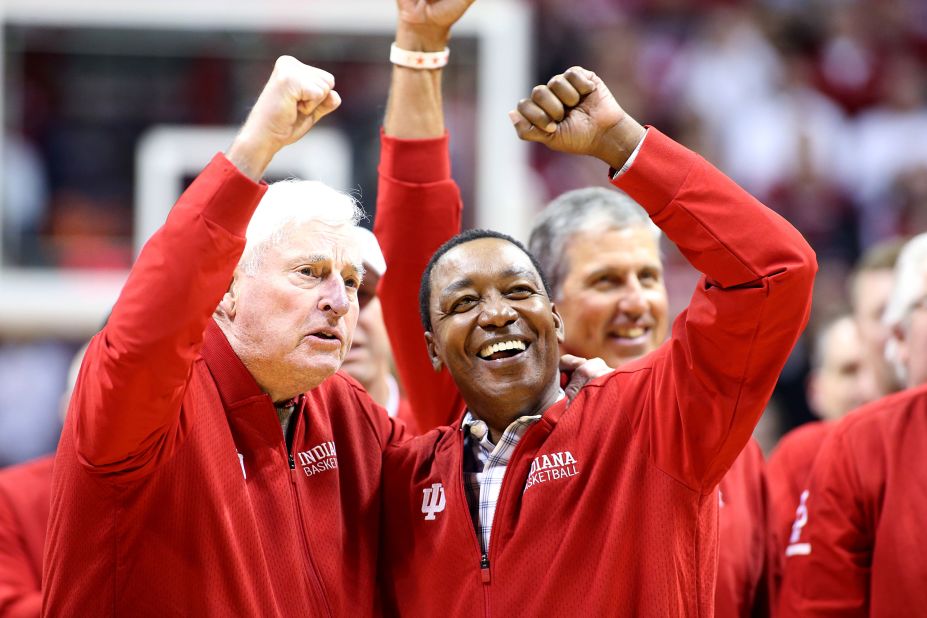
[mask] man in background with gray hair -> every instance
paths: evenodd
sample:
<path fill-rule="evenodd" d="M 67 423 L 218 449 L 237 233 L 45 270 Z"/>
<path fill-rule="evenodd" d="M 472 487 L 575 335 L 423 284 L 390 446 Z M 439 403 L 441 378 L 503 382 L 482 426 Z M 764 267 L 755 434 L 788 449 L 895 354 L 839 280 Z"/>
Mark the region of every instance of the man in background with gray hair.
<path fill-rule="evenodd" d="M 921 234 L 905 244 L 896 266 L 895 281 L 884 318 L 892 333 L 890 356 L 907 390 L 880 399 L 849 414 L 830 432 L 815 461 L 808 487 L 796 516 L 788 548 L 780 607 L 782 617 L 843 616 L 906 616 L 922 613 L 927 604 L 927 526 L 923 525 L 927 507 L 927 468 L 924 464 L 924 453 L 927 448 L 927 234 Z"/>
<path fill-rule="evenodd" d="M 357 292 L 362 280 L 362 256 L 355 228 L 360 212 L 352 198 L 316 182 L 281 182 L 269 188 L 259 180 L 276 152 L 297 140 L 340 103 L 332 75 L 285 56 L 277 61 L 274 71 L 229 151 L 216 157 L 195 180 L 142 251 L 104 329 L 90 342 L 71 402 L 55 464 L 43 579 L 45 616 L 365 616 L 378 614 L 379 598 L 375 591 L 382 449 L 402 433 L 353 379 L 336 372 L 347 354 L 358 317 Z"/>
<path fill-rule="evenodd" d="M 808 405 L 820 420 L 803 424 L 789 432 L 781 438 L 770 458 L 767 468 L 770 503 L 770 531 L 773 549 L 773 584 L 775 592 L 780 588 L 785 560 L 797 509 L 803 509 L 808 481 L 814 462 L 827 435 L 848 412 L 880 397 L 874 365 L 866 360 L 866 346 L 854 315 L 846 314 L 837 317 L 826 323 L 815 337 L 807 388 Z"/>

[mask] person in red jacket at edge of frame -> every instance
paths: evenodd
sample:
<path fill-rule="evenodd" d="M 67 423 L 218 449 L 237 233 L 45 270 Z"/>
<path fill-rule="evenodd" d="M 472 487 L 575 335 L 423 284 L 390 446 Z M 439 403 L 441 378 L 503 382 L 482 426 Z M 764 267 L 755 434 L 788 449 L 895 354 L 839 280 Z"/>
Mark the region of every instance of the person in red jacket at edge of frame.
<path fill-rule="evenodd" d="M 276 151 L 297 140 L 340 103 L 332 75 L 282 56 L 227 154 L 217 154 L 175 205 L 163 226 L 144 247 L 104 328 L 90 342 L 76 385 L 56 457 L 43 577 L 45 616 L 318 616 L 371 615 L 379 611 L 376 577 L 382 448 L 403 434 L 352 378 L 336 372 L 349 348 L 358 313 L 357 290 L 362 278 L 361 254 L 354 227 L 361 212 L 352 198 L 316 182 L 287 182 L 268 187 L 259 180 Z"/>
<path fill-rule="evenodd" d="M 50 502 L 50 495 L 54 456 L 52 454 L 0 470 L 0 618 L 38 618 L 41 614 L 42 595 L 41 590 L 42 562 Z M 75 353 L 69 368 L 65 390 L 61 398 L 61 416 L 64 418 L 86 345 Z"/>
<path fill-rule="evenodd" d="M 883 319 L 892 332 L 886 351 L 906 389 L 854 410 L 831 429 L 814 464 L 802 506 L 798 509 L 789 542 L 779 610 L 783 617 L 811 616 L 884 617 L 923 615 L 927 606 L 927 531 L 925 526 L 927 470 L 922 464 L 927 435 L 927 239 L 926 233 L 910 239 L 899 256 L 892 291 Z"/>
<path fill-rule="evenodd" d="M 877 398 L 878 390 L 873 364 L 867 361 L 858 323 L 851 313 L 836 317 L 824 324 L 814 338 L 807 392 L 809 405 L 819 420 L 806 423 L 787 433 L 780 439 L 768 462 L 767 469 L 770 503 L 770 534 L 772 546 L 774 599 L 780 589 L 785 560 L 785 554 L 795 517 L 815 459 L 828 432 L 850 411 Z"/>
<path fill-rule="evenodd" d="M 567 408 L 556 377 L 556 359 L 564 328 L 535 260 L 517 242 L 493 232 L 474 231 L 448 241 L 459 229 L 461 201 L 450 174 L 440 98 L 440 70 L 422 70 L 445 48 L 450 28 L 470 3 L 446 1 L 400 3 L 392 86 L 383 136 L 376 232 L 391 269 L 380 283 L 380 295 L 399 370 L 417 416 L 431 409 L 431 426 L 467 408 L 457 422 L 385 451 L 383 528 L 384 598 L 388 613 L 407 615 L 712 615 L 717 564 L 718 483 L 747 442 L 809 312 L 815 262 L 813 253 L 799 233 L 694 154 L 626 115 L 596 75 L 577 67 L 535 88 L 513 116 L 518 136 L 564 152 L 596 156 L 618 171 L 612 181 L 639 203 L 704 274 L 688 309 L 676 320 L 672 338 L 655 352 L 591 382 Z M 423 327 L 411 317 L 419 287 L 421 272 L 420 307 L 428 353 L 412 334 Z M 462 397 L 447 406 L 448 388 Z"/>

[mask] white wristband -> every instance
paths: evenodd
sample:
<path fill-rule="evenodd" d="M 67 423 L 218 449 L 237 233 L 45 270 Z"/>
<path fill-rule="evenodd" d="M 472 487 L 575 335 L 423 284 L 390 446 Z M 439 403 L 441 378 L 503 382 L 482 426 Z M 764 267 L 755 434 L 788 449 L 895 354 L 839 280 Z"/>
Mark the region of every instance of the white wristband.
<path fill-rule="evenodd" d="M 444 67 L 448 63 L 449 52 L 449 48 L 436 52 L 418 52 L 410 51 L 400 48 L 395 42 L 391 44 L 390 58 L 390 62 L 397 65 L 414 69 L 436 69 Z"/>

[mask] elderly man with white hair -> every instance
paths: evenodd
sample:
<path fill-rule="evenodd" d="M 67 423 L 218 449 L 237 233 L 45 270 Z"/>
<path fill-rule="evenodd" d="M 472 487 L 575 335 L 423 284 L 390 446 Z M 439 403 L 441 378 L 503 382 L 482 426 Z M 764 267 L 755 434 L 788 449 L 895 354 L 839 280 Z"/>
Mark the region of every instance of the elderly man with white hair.
<path fill-rule="evenodd" d="M 91 341 L 70 406 L 55 465 L 44 572 L 44 614 L 51 616 L 334 616 L 376 614 L 379 603 L 375 590 L 382 448 L 402 433 L 353 379 L 337 372 L 349 349 L 358 316 L 357 290 L 362 281 L 362 254 L 355 226 L 360 213 L 354 200 L 319 183 L 291 182 L 268 187 L 259 181 L 274 153 L 299 138 L 340 103 L 332 75 L 283 56 L 228 153 L 216 156 L 186 192 L 142 252 L 104 329 Z"/>
<path fill-rule="evenodd" d="M 924 524 L 927 507 L 927 468 L 924 464 L 924 453 L 927 448 L 927 255 L 927 233 L 909 240 L 898 259 L 895 282 L 884 318 L 892 333 L 888 351 L 907 390 L 885 397 L 850 414 L 832 430 L 815 462 L 808 490 L 803 495 L 786 553 L 787 559 L 780 606 L 781 616 L 906 616 L 922 613 L 927 604 L 927 530 Z"/>

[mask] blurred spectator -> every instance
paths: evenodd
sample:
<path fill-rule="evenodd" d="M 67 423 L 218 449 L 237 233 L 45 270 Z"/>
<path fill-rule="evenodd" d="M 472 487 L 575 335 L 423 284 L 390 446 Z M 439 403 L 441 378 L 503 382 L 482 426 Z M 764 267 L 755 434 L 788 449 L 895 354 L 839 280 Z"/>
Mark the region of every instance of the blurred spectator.
<path fill-rule="evenodd" d="M 863 347 L 863 360 L 871 366 L 879 394 L 885 395 L 898 390 L 899 386 L 893 369 L 886 358 L 886 346 L 889 336 L 889 329 L 881 320 L 891 293 L 894 281 L 894 269 L 900 252 L 905 242 L 903 238 L 882 243 L 871 248 L 861 257 L 854 269 L 849 281 L 849 293 L 854 317 L 859 332 L 860 342 Z"/>
<path fill-rule="evenodd" d="M 54 450 L 61 427 L 58 409 L 59 398 L 65 388 L 68 365 L 73 355 L 74 347 L 66 343 L 49 340 L 45 341 L 0 343 L 0 466 L 6 465 L 31 459 Z"/>
<path fill-rule="evenodd" d="M 808 399 L 814 413 L 821 421 L 804 424 L 783 437 L 769 459 L 767 473 L 771 508 L 770 531 L 773 554 L 772 577 L 775 597 L 781 584 L 784 567 L 784 553 L 789 541 L 792 524 L 821 443 L 832 428 L 833 423 L 855 408 L 875 399 L 879 396 L 871 366 L 864 361 L 865 350 L 856 322 L 851 315 L 842 315 L 825 325 L 816 339 L 808 385 Z"/>
<path fill-rule="evenodd" d="M 38 618 L 41 613 L 41 588 L 42 566 L 46 527 L 50 508 L 50 494 L 54 456 L 49 455 L 0 471 L 0 616 L 11 618 Z M 69 369 L 66 389 L 60 399 L 60 413 L 62 417 L 66 414 L 71 392 L 74 387 L 86 347 L 86 344 L 74 356 Z"/>
<path fill-rule="evenodd" d="M 378 283 L 387 268 L 379 245 L 372 232 L 364 228 L 356 228 L 362 239 L 361 243 L 365 270 L 362 284 L 358 291 L 358 299 L 360 310 L 350 349 L 341 368 L 360 383 L 375 402 L 384 407 L 391 416 L 402 418 L 410 430 L 415 432 L 415 422 L 407 400 L 402 397 L 398 383 L 392 372 L 392 353 L 382 314 L 380 299 L 375 295 Z"/>

